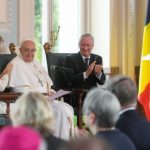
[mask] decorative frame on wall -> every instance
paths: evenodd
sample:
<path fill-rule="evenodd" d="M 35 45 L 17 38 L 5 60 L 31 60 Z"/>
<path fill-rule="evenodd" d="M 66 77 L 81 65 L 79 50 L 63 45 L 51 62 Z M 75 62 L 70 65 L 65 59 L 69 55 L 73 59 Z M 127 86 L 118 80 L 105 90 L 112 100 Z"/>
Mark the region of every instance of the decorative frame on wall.
<path fill-rule="evenodd" d="M 1 0 L 0 11 L 0 35 L 2 35 L 4 39 L 6 45 L 9 45 L 9 43 L 15 43 L 17 45 L 19 40 L 18 39 L 18 0 Z"/>

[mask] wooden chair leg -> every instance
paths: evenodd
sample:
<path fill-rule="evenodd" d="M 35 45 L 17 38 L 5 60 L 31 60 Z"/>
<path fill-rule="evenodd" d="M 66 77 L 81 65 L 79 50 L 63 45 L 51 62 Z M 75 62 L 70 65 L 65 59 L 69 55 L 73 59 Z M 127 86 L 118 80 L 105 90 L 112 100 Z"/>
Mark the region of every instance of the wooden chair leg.
<path fill-rule="evenodd" d="M 79 97 L 78 100 L 78 110 L 79 110 L 77 118 L 77 124 L 80 129 L 82 128 L 82 101 L 83 93 L 80 93 L 78 97 Z"/>
<path fill-rule="evenodd" d="M 10 100 L 7 100 L 6 103 L 6 113 L 9 117 L 10 109 Z"/>

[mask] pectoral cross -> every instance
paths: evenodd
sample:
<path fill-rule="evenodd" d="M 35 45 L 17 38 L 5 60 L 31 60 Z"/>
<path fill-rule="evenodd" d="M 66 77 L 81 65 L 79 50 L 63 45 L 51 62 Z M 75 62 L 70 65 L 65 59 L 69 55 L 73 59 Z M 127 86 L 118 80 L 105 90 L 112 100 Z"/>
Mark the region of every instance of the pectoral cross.
<path fill-rule="evenodd" d="M 41 81 L 43 80 L 38 79 L 38 82 L 42 85 L 40 86 L 44 86 L 43 82 Z"/>

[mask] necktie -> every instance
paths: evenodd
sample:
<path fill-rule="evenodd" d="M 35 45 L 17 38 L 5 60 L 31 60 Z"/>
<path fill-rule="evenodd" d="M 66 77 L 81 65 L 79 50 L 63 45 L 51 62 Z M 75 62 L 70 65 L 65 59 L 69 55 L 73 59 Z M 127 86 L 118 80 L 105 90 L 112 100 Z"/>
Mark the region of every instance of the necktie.
<path fill-rule="evenodd" d="M 85 59 L 85 65 L 87 70 L 89 63 L 89 58 L 85 58 L 84 61 Z"/>

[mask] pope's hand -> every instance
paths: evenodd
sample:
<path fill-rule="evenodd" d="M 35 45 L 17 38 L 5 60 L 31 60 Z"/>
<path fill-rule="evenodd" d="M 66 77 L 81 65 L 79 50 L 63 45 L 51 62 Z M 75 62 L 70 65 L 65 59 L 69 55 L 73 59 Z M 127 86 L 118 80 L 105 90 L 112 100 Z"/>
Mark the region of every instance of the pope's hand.
<path fill-rule="evenodd" d="M 47 94 L 49 95 L 47 96 L 51 96 L 56 93 L 56 91 L 52 89 L 49 89 Z"/>

